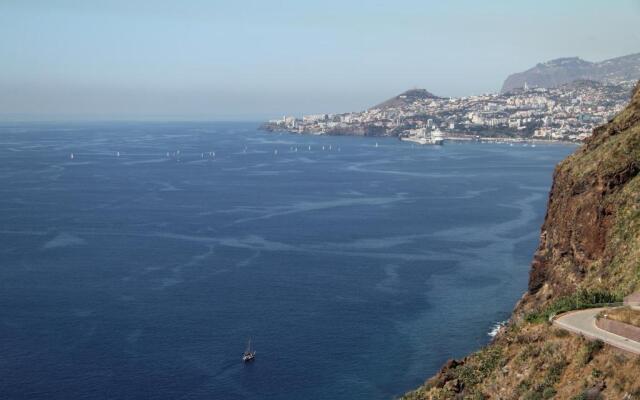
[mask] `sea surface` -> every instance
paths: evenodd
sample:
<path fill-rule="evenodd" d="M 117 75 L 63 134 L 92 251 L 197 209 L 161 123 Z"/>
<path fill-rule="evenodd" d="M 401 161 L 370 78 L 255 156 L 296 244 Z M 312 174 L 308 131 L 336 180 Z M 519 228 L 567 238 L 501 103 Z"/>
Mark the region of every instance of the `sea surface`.
<path fill-rule="evenodd" d="M 454 144 L 420 147 L 392 139 L 302 136 L 262 133 L 251 123 L 35 123 L 0 125 L 0 399 L 389 399 L 419 385 L 449 358 L 462 356 L 489 342 L 492 326 L 506 318 L 526 287 L 530 260 L 538 241 L 554 165 L 576 148 L 563 145 Z M 255 362 L 245 365 L 240 360 L 249 337 L 258 353 Z"/>

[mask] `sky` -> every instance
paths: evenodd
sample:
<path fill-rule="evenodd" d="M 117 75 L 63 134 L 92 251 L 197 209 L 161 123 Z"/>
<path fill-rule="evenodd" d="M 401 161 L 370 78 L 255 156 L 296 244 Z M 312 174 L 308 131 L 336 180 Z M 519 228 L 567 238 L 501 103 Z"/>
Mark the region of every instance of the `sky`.
<path fill-rule="evenodd" d="M 640 0 L 392 0 L 228 0 L 0 0 L 0 120 L 259 120 L 290 115 L 360 111 L 411 88 L 424 88 L 440 96 L 460 96 L 498 91 L 507 76 L 553 58 L 575 56 L 594 61 L 640 52 Z"/>

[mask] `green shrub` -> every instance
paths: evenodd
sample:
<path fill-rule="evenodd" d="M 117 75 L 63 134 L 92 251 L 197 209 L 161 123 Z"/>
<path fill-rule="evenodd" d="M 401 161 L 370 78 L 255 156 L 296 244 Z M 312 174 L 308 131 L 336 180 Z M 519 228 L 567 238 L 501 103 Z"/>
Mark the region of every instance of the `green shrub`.
<path fill-rule="evenodd" d="M 545 399 L 550 399 L 557 394 L 557 391 L 552 387 L 545 387 L 545 388 L 542 393 L 542 397 Z"/>
<path fill-rule="evenodd" d="M 529 391 L 531 387 L 531 383 L 527 380 L 525 379 L 520 382 L 516 388 L 516 392 L 519 394 L 525 393 L 525 392 Z"/>
<path fill-rule="evenodd" d="M 619 365 L 623 365 L 623 364 L 627 363 L 628 359 L 625 355 L 620 353 L 616 353 L 613 357 L 614 362 Z"/>
<path fill-rule="evenodd" d="M 484 400 L 488 398 L 482 393 L 483 392 L 478 391 L 475 391 L 469 395 L 465 397 L 465 400 Z"/>
<path fill-rule="evenodd" d="M 526 344 L 521 352 L 518 354 L 517 359 L 518 361 L 523 362 L 538 356 L 540 352 L 540 350 L 538 346 L 531 344 Z"/>
<path fill-rule="evenodd" d="M 543 400 L 543 395 L 541 392 L 537 391 L 530 391 L 532 392 L 528 392 L 523 398 L 523 400 Z"/>
<path fill-rule="evenodd" d="M 600 340 L 595 340 L 593 341 L 589 341 L 579 350 L 577 358 L 579 366 L 586 366 L 595 356 L 602 348 L 605 344 Z"/>
<path fill-rule="evenodd" d="M 563 372 L 567 365 L 566 360 L 561 360 L 553 363 L 550 367 L 545 377 L 544 382 L 545 386 L 551 387 L 557 383 L 560 379 Z"/>
<path fill-rule="evenodd" d="M 569 332 L 565 331 L 567 330 L 559 329 L 554 329 L 553 332 L 554 335 L 559 338 L 563 338 L 569 336 Z"/>
<path fill-rule="evenodd" d="M 561 297 L 544 309 L 532 312 L 525 316 L 525 320 L 530 323 L 538 323 L 547 322 L 551 316 L 562 313 L 574 310 L 598 307 L 614 303 L 619 303 L 623 300 L 621 295 L 608 292 L 581 290 L 570 296 Z"/>
<path fill-rule="evenodd" d="M 502 350 L 499 346 L 489 346 L 474 354 L 475 359 L 473 363 L 467 363 L 454 369 L 453 372 L 456 378 L 461 380 L 464 383 L 465 387 L 473 387 L 490 375 L 500 364 L 503 361 Z"/>
<path fill-rule="evenodd" d="M 516 389 L 519 394 L 526 392 L 526 394 L 520 398 L 527 400 L 538 400 L 549 399 L 555 396 L 557 392 L 554 386 L 559 382 L 562 374 L 567 365 L 566 361 L 564 359 L 558 360 L 552 363 L 546 373 L 542 382 L 532 387 L 528 381 L 522 381 Z"/>

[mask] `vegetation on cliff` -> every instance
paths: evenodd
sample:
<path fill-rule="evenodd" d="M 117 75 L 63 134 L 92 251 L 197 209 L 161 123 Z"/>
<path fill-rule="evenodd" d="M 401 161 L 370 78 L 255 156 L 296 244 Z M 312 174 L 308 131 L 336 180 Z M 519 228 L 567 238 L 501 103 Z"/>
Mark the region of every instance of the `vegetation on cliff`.
<path fill-rule="evenodd" d="M 640 399 L 640 383 L 636 380 L 640 365 L 640 357 L 629 355 L 596 341 L 592 342 L 553 327 L 547 321 L 552 314 L 620 300 L 624 295 L 640 289 L 640 136 L 640 83 L 628 107 L 607 124 L 595 130 L 592 138 L 574 154 L 558 165 L 555 172 L 539 246 L 533 260 L 528 290 L 517 305 L 508 325 L 489 346 L 459 361 L 449 361 L 438 374 L 417 390 L 406 395 L 405 399 L 599 399 Z"/>

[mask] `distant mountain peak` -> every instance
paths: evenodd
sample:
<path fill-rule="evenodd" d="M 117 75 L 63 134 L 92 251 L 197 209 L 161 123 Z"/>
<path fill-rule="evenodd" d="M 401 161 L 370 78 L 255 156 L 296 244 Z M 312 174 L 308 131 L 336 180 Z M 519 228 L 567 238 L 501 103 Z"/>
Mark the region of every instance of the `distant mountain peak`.
<path fill-rule="evenodd" d="M 501 91 L 506 92 L 523 87 L 525 83 L 530 87 L 555 87 L 578 80 L 588 80 L 606 83 L 618 83 L 622 81 L 634 81 L 640 79 L 640 52 L 599 62 L 590 62 L 577 57 L 569 57 L 554 59 L 546 62 L 540 63 L 526 71 L 510 75 L 505 81 Z"/>
<path fill-rule="evenodd" d="M 432 99 L 439 99 L 440 97 L 433 94 L 425 89 L 421 89 L 415 88 L 406 91 L 371 108 L 374 109 L 382 109 L 396 107 L 412 103 L 417 100 Z"/>
<path fill-rule="evenodd" d="M 538 64 L 538 66 L 551 67 L 557 67 L 580 66 L 585 66 L 592 65 L 593 63 L 582 59 L 578 57 L 566 57 L 562 58 L 558 58 L 542 63 Z"/>

